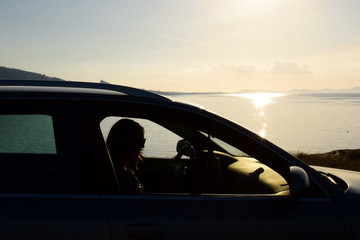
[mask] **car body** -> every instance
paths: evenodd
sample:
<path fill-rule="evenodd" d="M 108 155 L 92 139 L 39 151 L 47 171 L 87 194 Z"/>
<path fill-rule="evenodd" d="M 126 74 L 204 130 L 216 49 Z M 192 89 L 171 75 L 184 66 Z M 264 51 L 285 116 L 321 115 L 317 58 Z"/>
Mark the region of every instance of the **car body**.
<path fill-rule="evenodd" d="M 0 82 L 0 200 L 0 235 L 2 239 L 318 239 L 360 239 L 359 173 L 332 169 L 334 173 L 328 175 L 329 169 L 316 170 L 268 141 L 239 125 L 199 107 L 177 102 L 165 97 L 143 90 L 104 83 L 95 83 L 60 81 L 34 81 L 9 80 Z M 160 131 L 145 126 L 145 132 L 153 132 L 153 141 L 159 142 L 159 151 L 167 154 L 160 156 L 148 156 L 137 172 L 137 176 L 145 187 L 145 193 L 141 195 L 124 194 L 120 189 L 117 174 L 105 143 L 107 132 L 113 122 L 122 118 L 129 118 L 155 125 Z M 167 150 L 170 141 L 174 142 L 172 152 Z M 165 138 L 164 131 L 175 136 Z"/>

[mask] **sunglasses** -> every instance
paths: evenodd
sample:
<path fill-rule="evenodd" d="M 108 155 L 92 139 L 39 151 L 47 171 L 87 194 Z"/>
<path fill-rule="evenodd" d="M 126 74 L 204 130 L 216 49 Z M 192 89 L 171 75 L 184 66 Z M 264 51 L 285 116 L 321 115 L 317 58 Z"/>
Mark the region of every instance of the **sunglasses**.
<path fill-rule="evenodd" d="M 144 139 L 140 139 L 137 141 L 137 145 L 143 147 L 145 145 L 146 139 L 147 138 L 142 138 Z"/>

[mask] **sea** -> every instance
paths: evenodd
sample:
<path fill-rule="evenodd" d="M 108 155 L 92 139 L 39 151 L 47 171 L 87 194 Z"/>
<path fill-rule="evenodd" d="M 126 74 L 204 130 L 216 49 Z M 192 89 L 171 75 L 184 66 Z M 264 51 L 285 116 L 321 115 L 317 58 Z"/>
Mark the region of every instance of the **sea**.
<path fill-rule="evenodd" d="M 168 96 L 173 100 L 197 105 L 228 119 L 252 131 L 283 149 L 293 154 L 301 152 L 310 154 L 315 153 L 324 153 L 341 149 L 360 149 L 360 93 L 300 93 L 248 92 L 233 94 L 215 93 L 201 94 L 172 94 Z M 144 127 L 146 140 L 144 152 L 147 157 L 170 157 L 176 155 L 176 144 L 181 138 L 173 134 L 153 123 L 142 119 L 135 119 Z M 119 118 L 115 117 L 109 117 L 102 122 L 101 126 L 105 140 L 111 127 Z"/>
<path fill-rule="evenodd" d="M 289 152 L 322 153 L 340 149 L 356 149 L 360 148 L 360 93 L 307 93 L 297 94 L 293 93 L 249 92 L 250 93 L 228 94 L 190 94 L 178 95 L 175 97 L 181 101 L 188 102 L 202 106 L 211 111 L 243 126 L 263 137 Z"/>

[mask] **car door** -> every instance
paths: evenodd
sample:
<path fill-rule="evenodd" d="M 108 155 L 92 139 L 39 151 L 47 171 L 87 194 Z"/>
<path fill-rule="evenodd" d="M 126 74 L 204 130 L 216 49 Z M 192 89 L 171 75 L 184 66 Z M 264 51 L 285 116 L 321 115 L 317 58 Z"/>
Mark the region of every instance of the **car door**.
<path fill-rule="evenodd" d="M 146 239 L 150 237 L 154 239 L 330 239 L 344 239 L 344 227 L 342 219 L 330 198 L 325 196 L 315 196 L 311 195 L 299 197 L 293 197 L 288 194 L 281 192 L 275 194 L 255 193 L 209 193 L 205 191 L 196 195 L 181 193 L 148 193 L 148 195 L 108 195 L 103 197 L 107 207 L 111 221 L 113 236 L 134 239 Z"/>
<path fill-rule="evenodd" d="M 344 231 L 343 224 L 331 200 L 325 198 L 321 199 L 313 199 L 309 198 L 297 199 L 254 195 L 256 196 L 238 196 L 234 197 L 220 196 L 104 196 L 111 220 L 113 238 L 125 239 L 128 237 L 132 239 L 344 239 Z"/>
<path fill-rule="evenodd" d="M 74 128 L 73 124 L 76 120 L 76 116 L 72 114 L 73 120 L 67 117 L 59 104 L 52 105 L 50 101 L 20 101 L 20 105 L 10 102 L 0 103 L 0 230 L 0 239 L 110 239 L 109 225 L 102 201 L 98 192 L 84 192 L 84 174 L 78 174 L 87 170 L 79 170 L 76 156 L 73 151 L 75 134 L 70 131 Z M 96 174 L 92 179 L 97 179 Z"/>
<path fill-rule="evenodd" d="M 188 191 L 168 192 L 147 192 L 145 187 L 145 195 L 133 195 L 123 194 L 102 196 L 110 219 L 113 238 L 123 239 L 256 239 L 344 239 L 344 227 L 341 217 L 331 200 L 312 179 L 308 193 L 298 196 L 291 196 L 289 190 L 289 179 L 288 172 L 291 165 L 285 158 L 277 153 L 277 149 L 264 140 L 241 128 L 237 129 L 212 115 L 196 114 L 169 109 L 166 116 L 161 114 L 162 119 L 158 123 L 171 130 L 192 144 L 196 157 L 190 160 L 195 162 Z M 235 177 L 222 174 L 223 170 L 228 171 L 238 171 Z M 157 146 L 168 146 L 168 138 L 162 136 L 163 142 Z M 251 155 L 241 156 L 233 153 L 237 151 L 244 152 Z M 229 179 L 221 185 L 217 184 L 222 179 Z M 223 167 L 219 169 L 213 168 L 209 170 L 209 166 Z M 258 183 L 261 179 L 259 186 L 252 184 L 253 180 Z M 164 178 L 162 182 L 169 182 L 169 178 Z M 275 181 L 276 187 L 272 187 L 275 178 L 280 180 Z M 216 162 L 209 162 L 209 159 L 220 160 Z M 216 155 L 210 158 L 204 157 L 210 155 Z M 221 141 L 216 141 L 211 138 L 216 138 Z M 156 121 L 155 116 L 151 119 Z"/>

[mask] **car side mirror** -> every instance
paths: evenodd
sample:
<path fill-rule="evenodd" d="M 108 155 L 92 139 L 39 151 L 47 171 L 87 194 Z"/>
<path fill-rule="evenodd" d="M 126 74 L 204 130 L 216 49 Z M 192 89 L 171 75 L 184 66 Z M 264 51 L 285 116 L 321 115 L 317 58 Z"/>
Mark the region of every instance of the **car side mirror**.
<path fill-rule="evenodd" d="M 295 166 L 291 166 L 290 169 L 290 190 L 291 196 L 298 197 L 302 196 L 306 191 L 309 188 L 310 184 L 309 178 L 306 172 L 301 167 Z"/>

